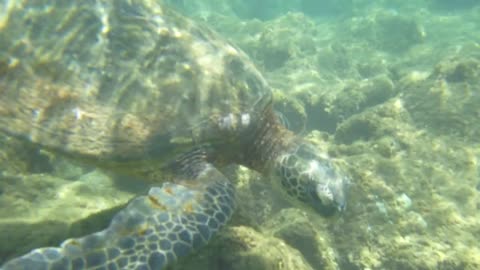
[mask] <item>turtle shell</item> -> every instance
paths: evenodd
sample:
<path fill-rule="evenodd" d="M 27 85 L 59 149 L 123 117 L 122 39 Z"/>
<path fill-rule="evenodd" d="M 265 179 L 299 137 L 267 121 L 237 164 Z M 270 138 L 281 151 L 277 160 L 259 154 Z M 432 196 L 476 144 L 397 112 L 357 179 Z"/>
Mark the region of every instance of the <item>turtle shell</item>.
<path fill-rule="evenodd" d="M 131 1 L 124 0 L 110 1 L 43 1 L 32 0 L 28 1 L 7 1 L 6 10 L 0 18 L 0 127 L 3 131 L 68 155 L 94 161 L 130 163 L 147 159 L 163 160 L 180 148 L 187 148 L 198 142 L 194 132 L 213 116 L 260 111 L 272 100 L 271 91 L 264 79 L 245 54 L 210 30 L 166 8 L 154 1 L 143 0 Z M 213 138 L 200 137 L 200 141 Z"/>

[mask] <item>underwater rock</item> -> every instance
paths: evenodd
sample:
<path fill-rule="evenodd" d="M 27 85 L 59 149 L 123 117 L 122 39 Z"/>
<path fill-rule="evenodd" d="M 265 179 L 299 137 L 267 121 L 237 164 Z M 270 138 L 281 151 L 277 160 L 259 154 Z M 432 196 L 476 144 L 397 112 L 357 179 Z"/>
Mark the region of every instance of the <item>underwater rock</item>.
<path fill-rule="evenodd" d="M 404 193 L 403 193 L 397 197 L 396 201 L 399 207 L 404 209 L 405 210 L 409 209 L 412 206 L 412 202 L 410 198 Z"/>
<path fill-rule="evenodd" d="M 333 246 L 329 241 L 329 235 L 324 231 L 322 231 L 322 227 L 314 224 L 313 222 L 302 210 L 298 209 L 289 208 L 282 210 L 264 224 L 263 223 L 262 230 L 267 234 L 271 234 L 276 237 L 282 239 L 290 246 L 298 250 L 314 269 L 337 269 L 337 263 L 334 255 L 335 253 Z"/>
<path fill-rule="evenodd" d="M 253 201 L 232 222 L 261 230 L 264 235 L 273 234 L 298 251 L 313 268 L 324 263 L 325 250 L 334 251 L 332 256 L 339 269 L 480 269 L 480 251 L 477 247 L 480 229 L 478 180 L 480 151 L 477 137 L 478 106 L 478 42 L 456 43 L 441 31 L 434 33 L 436 41 L 428 40 L 422 26 L 425 22 L 430 32 L 440 30 L 447 31 L 462 20 L 439 23 L 444 20 L 418 11 L 418 16 L 407 17 L 395 10 L 377 10 L 368 14 L 353 18 L 337 28 L 326 22 L 310 22 L 308 16 L 289 14 L 270 22 L 249 22 L 237 25 L 233 35 L 248 33 L 234 38 L 266 71 L 266 75 L 276 89 L 289 99 L 286 106 L 280 109 L 290 110 L 298 105 L 307 114 L 307 132 L 312 128 L 323 132 L 313 132 L 314 138 L 331 135 L 336 142 L 329 147 L 330 156 L 343 158 L 352 175 L 348 206 L 345 214 L 334 221 L 323 219 L 317 222 L 293 213 L 297 210 L 283 210 L 276 214 L 277 201 L 268 196 L 243 196 L 242 201 Z M 269 42 L 288 55 L 288 59 L 280 59 L 279 66 L 269 69 L 263 64 L 270 45 L 261 42 Z M 447 56 L 449 60 L 443 60 L 431 74 L 425 72 L 438 58 Z M 315 247 L 316 240 L 311 236 L 335 239 Z M 272 213 L 278 224 L 267 223 L 265 218 L 258 218 Z M 296 29 L 303 29 L 302 34 L 286 30 L 290 24 Z M 248 184 L 240 191 L 247 193 L 252 186 Z M 400 195 L 407 193 L 411 203 Z M 262 208 L 257 208 L 265 197 L 266 201 Z M 393 1 L 403 5 L 404 1 Z M 465 122 L 462 126 L 455 122 Z"/>
<path fill-rule="evenodd" d="M 480 84 L 480 54 L 478 55 L 474 55 L 470 57 L 456 57 L 452 59 L 445 59 L 436 65 L 432 73 L 428 79 L 432 80 L 437 79 L 445 79 L 449 83 L 459 83 L 463 82 L 475 86 Z M 480 48 L 477 47 L 477 52 L 480 53 Z"/>
<path fill-rule="evenodd" d="M 290 96 L 281 91 L 274 92 L 275 106 L 275 110 L 277 110 L 280 115 L 280 118 L 284 123 L 287 128 L 295 132 L 301 132 L 305 130 L 307 124 L 308 116 L 304 106 L 302 102 L 297 99 Z"/>
<path fill-rule="evenodd" d="M 0 137 L 0 171 L 10 175 L 22 174 L 26 172 L 33 173 L 48 173 L 53 171 L 53 165 L 47 152 L 41 151 L 38 147 L 30 145 L 25 146 L 23 142 L 15 138 L 7 137 L 2 134 Z"/>
<path fill-rule="evenodd" d="M 53 154 L 48 154 L 52 165 L 52 170 L 51 174 L 56 177 L 73 180 L 77 179 L 86 174 L 90 171 L 94 170 L 94 166 L 89 166 L 68 160 L 60 157 Z"/>
<path fill-rule="evenodd" d="M 342 92 L 330 103 L 326 109 L 337 118 L 341 118 L 345 119 L 368 108 L 382 103 L 394 96 L 396 90 L 394 84 L 390 78 L 384 75 L 380 75 L 373 78 L 364 80 L 357 83 L 353 83 L 346 86 Z"/>
<path fill-rule="evenodd" d="M 391 12 L 379 13 L 375 18 L 375 25 L 376 43 L 379 49 L 382 50 L 393 53 L 400 53 L 404 52 L 415 45 L 422 42 L 425 36 L 425 33 L 421 26 L 412 18 L 400 15 Z"/>
<path fill-rule="evenodd" d="M 407 51 L 416 44 L 420 44 L 424 39 L 426 34 L 422 26 L 414 18 L 399 14 L 397 12 L 390 10 L 379 10 L 381 11 L 372 12 L 365 16 L 351 19 L 345 29 L 350 32 L 351 35 L 360 40 L 363 40 L 369 43 L 377 49 L 393 54 L 403 53 Z"/>
<path fill-rule="evenodd" d="M 293 269 L 314 270 L 305 260 L 299 251 L 291 247 L 281 240 L 277 238 L 258 232 L 248 227 L 240 226 L 231 226 L 225 228 L 208 246 L 187 260 L 172 269 L 198 269 L 221 270 L 227 269 L 232 270 L 242 270 L 246 269 L 253 270 L 266 270 Z"/>
<path fill-rule="evenodd" d="M 368 109 L 349 118 L 339 126 L 335 135 L 337 142 L 330 149 L 334 156 L 342 156 L 350 170 L 353 182 L 350 188 L 349 197 L 356 204 L 350 204 L 339 231 L 330 234 L 336 236 L 333 248 L 341 255 L 338 264 L 346 269 L 476 269 L 480 266 L 476 257 L 479 253 L 474 244 L 480 230 L 480 222 L 478 208 L 480 197 L 475 187 L 478 182 L 478 158 L 480 150 L 477 145 L 463 140 L 463 137 L 443 136 L 436 136 L 429 131 L 429 127 L 418 128 L 416 118 L 411 116 L 414 109 L 407 103 L 413 101 L 405 98 L 405 94 L 401 94 L 384 103 Z M 417 99 L 426 93 L 419 91 Z M 422 99 L 425 103 L 428 96 Z M 408 194 L 408 198 L 401 194 Z M 464 254 L 468 249 L 468 255 Z"/>
<path fill-rule="evenodd" d="M 248 226 L 256 229 L 271 215 L 273 211 L 278 211 L 277 208 L 284 206 L 277 201 L 274 194 L 278 191 L 273 189 L 266 179 L 262 179 L 262 176 L 243 167 L 239 167 L 235 172 L 231 174 L 231 179 L 235 179 L 236 192 L 236 197 L 238 202 L 236 212 L 232 219 L 231 224 L 238 226 Z"/>
<path fill-rule="evenodd" d="M 348 47 L 340 42 L 331 42 L 333 43 L 318 50 L 318 51 L 314 57 L 317 63 L 319 71 L 331 73 L 336 75 L 341 78 L 348 78 L 355 74 L 355 61 L 354 57 Z"/>
<path fill-rule="evenodd" d="M 256 36 L 255 44 L 256 46 L 247 51 L 255 60 L 269 72 L 283 68 L 292 59 L 306 55 L 312 55 L 315 51 L 315 38 L 317 29 L 313 20 L 301 13 L 290 12 L 274 20 L 265 23 L 260 31 Z M 302 32 L 297 30 L 302 28 Z"/>
<path fill-rule="evenodd" d="M 447 59 L 439 63 L 428 77 L 423 80 L 405 80 L 400 90 L 404 93 L 405 105 L 418 127 L 424 127 L 428 126 L 427 130 L 435 134 L 453 136 L 475 142 L 480 142 L 480 123 L 478 120 L 480 116 L 480 95 L 478 91 L 480 87 L 480 59 L 473 58 Z"/>

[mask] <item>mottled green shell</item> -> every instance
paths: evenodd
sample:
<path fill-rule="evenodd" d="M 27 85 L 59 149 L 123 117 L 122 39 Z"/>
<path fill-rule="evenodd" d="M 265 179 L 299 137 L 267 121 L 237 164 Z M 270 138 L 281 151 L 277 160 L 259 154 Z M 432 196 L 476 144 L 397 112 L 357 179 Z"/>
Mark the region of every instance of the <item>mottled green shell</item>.
<path fill-rule="evenodd" d="M 163 158 L 170 143 L 176 141 L 189 148 L 193 142 L 196 128 L 203 125 L 210 117 L 261 110 L 265 100 L 271 100 L 271 92 L 265 81 L 245 55 L 239 49 L 225 41 L 213 32 L 161 6 L 158 1 L 138 0 L 127 1 L 91 0 L 74 1 L 66 0 L 51 1 L 31 0 L 27 1 L 6 1 L 0 14 L 0 126 L 3 131 L 18 136 L 27 138 L 33 142 L 70 155 L 97 160 L 142 160 L 155 151 L 156 158 Z"/>

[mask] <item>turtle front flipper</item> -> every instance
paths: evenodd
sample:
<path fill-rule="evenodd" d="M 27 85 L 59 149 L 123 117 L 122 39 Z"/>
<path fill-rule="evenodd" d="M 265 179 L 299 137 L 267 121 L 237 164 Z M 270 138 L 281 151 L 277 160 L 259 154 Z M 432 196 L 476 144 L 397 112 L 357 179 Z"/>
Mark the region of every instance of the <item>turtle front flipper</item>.
<path fill-rule="evenodd" d="M 71 269 L 161 269 L 207 243 L 212 237 L 230 218 L 234 207 L 234 190 L 232 185 L 226 177 L 211 165 L 203 162 L 197 172 L 195 179 L 181 181 L 177 184 L 171 183 L 165 183 L 160 187 L 154 187 L 149 190 L 148 195 L 137 197 L 115 216 L 107 229 L 76 239 L 69 239 L 62 243 L 60 247 L 49 247 L 36 249 L 25 255 L 14 259 L 6 263 L 0 270 L 26 269 L 30 270 Z"/>

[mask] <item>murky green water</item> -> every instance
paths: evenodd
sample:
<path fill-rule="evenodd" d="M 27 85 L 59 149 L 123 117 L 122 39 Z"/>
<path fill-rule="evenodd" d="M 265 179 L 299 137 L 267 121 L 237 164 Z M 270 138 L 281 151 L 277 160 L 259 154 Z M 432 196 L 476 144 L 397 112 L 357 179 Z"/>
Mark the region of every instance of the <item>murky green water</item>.
<path fill-rule="evenodd" d="M 330 156 L 349 176 L 346 210 L 327 218 L 300 204 L 296 204 L 276 189 L 268 178 L 245 168 L 228 168 L 225 172 L 237 189 L 237 208 L 229 225 L 220 231 L 207 246 L 180 260 L 173 269 L 480 269 L 480 120 L 480 5 L 471 0 L 453 1 L 434 0 L 414 1 L 379 0 L 375 1 L 352 0 L 348 1 L 272 0 L 265 1 L 169 0 L 166 5 L 191 18 L 196 24 L 208 26 L 246 53 L 273 89 L 275 110 L 290 130 L 307 138 Z M 0 264 L 42 246 L 58 246 L 63 240 L 99 231 L 108 225 L 112 216 L 135 196 L 146 193 L 151 183 L 99 169 L 95 162 L 73 159 L 41 146 L 59 144 L 53 136 L 31 144 L 42 130 L 33 135 L 27 124 L 22 130 L 10 111 L 35 118 L 35 110 L 53 89 L 58 93 L 70 93 L 58 90 L 63 79 L 70 78 L 66 86 L 75 84 L 94 96 L 106 86 L 95 84 L 97 76 L 128 70 L 124 64 L 138 43 L 129 43 L 127 39 L 97 63 L 86 65 L 84 61 L 108 42 L 108 16 L 92 16 L 92 26 L 72 27 L 76 20 L 87 21 L 89 9 L 71 10 L 71 21 L 39 20 L 57 9 L 75 5 L 70 1 L 30 1 L 0 0 L 0 119 L 2 134 L 0 138 Z M 29 88 L 39 89 L 34 104 L 12 103 L 11 95 Z M 133 90 L 121 104 L 130 104 L 129 110 L 148 110 L 148 102 L 133 103 L 129 98 L 141 99 L 142 94 Z M 36 38 L 45 32 L 35 31 L 35 25 L 49 24 L 48 33 L 57 33 L 39 43 Z M 169 68 L 172 76 L 162 79 L 162 87 L 175 84 L 175 76 L 189 71 Z M 89 117 L 87 113 L 109 113 L 108 107 L 97 106 L 89 111 L 77 111 L 76 117 Z M 93 1 L 89 4 L 100 14 L 110 1 Z M 133 71 L 135 78 L 151 78 L 151 70 L 145 68 L 143 72 Z M 103 18 L 104 31 L 95 32 L 94 18 Z M 73 56 L 68 69 L 63 69 L 64 55 Z M 158 83 L 140 79 L 142 87 Z M 87 41 L 81 45 L 69 42 L 77 39 Z M 23 28 L 11 27 L 24 20 Z M 9 136 L 21 132 L 24 139 Z M 153 0 L 137 1 L 148 6 Z M 86 74 L 77 79 L 70 74 Z M 55 116 L 59 111 L 45 110 Z M 82 55 L 68 54 L 77 50 Z M 135 17 L 135 11 L 125 15 Z"/>

